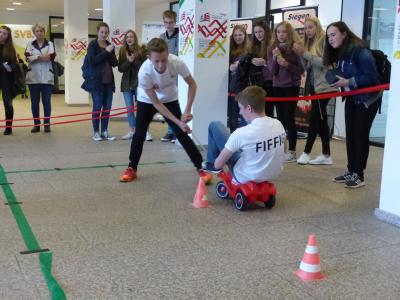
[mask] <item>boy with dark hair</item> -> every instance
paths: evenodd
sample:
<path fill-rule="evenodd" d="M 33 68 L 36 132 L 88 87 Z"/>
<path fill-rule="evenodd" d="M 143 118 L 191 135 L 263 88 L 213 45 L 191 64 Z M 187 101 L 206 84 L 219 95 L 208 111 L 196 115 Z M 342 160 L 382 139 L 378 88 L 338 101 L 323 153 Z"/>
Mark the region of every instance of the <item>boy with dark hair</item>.
<path fill-rule="evenodd" d="M 168 46 L 168 53 L 178 56 L 179 46 L 178 37 L 179 39 L 179 30 L 176 26 L 176 20 L 177 16 L 174 11 L 167 10 L 163 12 L 162 16 L 164 25 L 166 31 L 160 35 L 160 39 L 164 40 Z M 166 142 L 170 142 L 175 143 L 176 137 L 171 127 L 169 125 L 167 131 L 164 137 L 161 138 L 161 141 Z"/>
<path fill-rule="evenodd" d="M 228 129 L 220 122 L 213 122 L 209 124 L 207 159 L 203 169 L 206 171 L 217 173 L 227 164 L 231 172 L 234 179 L 239 183 L 245 183 L 249 181 L 261 182 L 274 180 L 283 169 L 285 131 L 280 121 L 266 116 L 264 99 L 266 95 L 265 91 L 261 88 L 257 86 L 249 86 L 235 97 L 240 109 L 240 113 L 249 125 L 236 129 L 230 136 Z"/>
<path fill-rule="evenodd" d="M 196 146 L 188 135 L 192 131 L 187 124 L 193 117 L 191 113 L 197 86 L 187 67 L 183 61 L 173 54 L 169 54 L 167 44 L 162 39 L 154 38 L 147 44 L 148 58 L 142 65 L 139 71 L 138 78 L 138 86 L 136 128 L 132 141 L 129 159 L 130 161 L 129 165 L 120 178 L 120 182 L 127 182 L 132 181 L 137 177 L 136 173 L 138 164 L 141 156 L 147 129 L 155 113 L 158 111 L 164 116 L 167 123 L 172 129 L 201 176 L 206 176 L 206 181 L 210 179 L 210 175 L 201 171 L 202 163 L 202 157 Z M 183 114 L 182 114 L 178 100 L 177 78 L 179 74 L 188 85 L 188 99 L 186 107 Z"/>

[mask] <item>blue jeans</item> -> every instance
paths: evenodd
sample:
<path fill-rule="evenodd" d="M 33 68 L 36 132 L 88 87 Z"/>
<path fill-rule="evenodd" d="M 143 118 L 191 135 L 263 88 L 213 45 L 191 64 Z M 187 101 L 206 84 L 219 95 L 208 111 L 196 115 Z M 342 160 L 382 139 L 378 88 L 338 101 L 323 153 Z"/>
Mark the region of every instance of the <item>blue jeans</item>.
<path fill-rule="evenodd" d="M 29 84 L 29 88 L 31 96 L 31 107 L 33 118 L 40 118 L 40 110 L 39 106 L 40 100 L 40 94 L 42 97 L 42 101 L 44 113 L 45 118 L 43 124 L 50 124 L 51 106 L 51 96 L 53 85 L 49 84 Z M 34 125 L 37 126 L 41 124 L 40 119 L 34 119 Z"/>
<path fill-rule="evenodd" d="M 208 131 L 208 139 L 207 158 L 207 162 L 214 163 L 216 159 L 220 153 L 224 148 L 227 141 L 230 135 L 228 130 L 221 122 L 215 121 L 209 124 Z M 240 157 L 240 152 L 235 152 L 227 162 L 227 164 L 232 174 L 233 174 L 233 167 Z"/>
<path fill-rule="evenodd" d="M 99 120 L 100 114 L 98 111 L 103 110 L 110 110 L 112 105 L 113 89 L 112 84 L 102 84 L 98 91 L 92 92 L 93 108 L 92 118 L 98 118 L 92 120 L 93 128 L 94 132 L 99 132 L 100 118 Z M 109 116 L 110 112 L 101 112 L 101 132 L 108 130 Z"/>
<path fill-rule="evenodd" d="M 124 98 L 126 107 L 135 105 L 134 104 L 133 97 L 136 94 L 135 91 L 131 90 L 130 91 L 124 92 L 123 93 Z M 132 111 L 133 107 L 129 109 L 127 109 L 128 121 L 128 123 L 130 128 L 136 128 L 136 120 L 135 113 Z"/>

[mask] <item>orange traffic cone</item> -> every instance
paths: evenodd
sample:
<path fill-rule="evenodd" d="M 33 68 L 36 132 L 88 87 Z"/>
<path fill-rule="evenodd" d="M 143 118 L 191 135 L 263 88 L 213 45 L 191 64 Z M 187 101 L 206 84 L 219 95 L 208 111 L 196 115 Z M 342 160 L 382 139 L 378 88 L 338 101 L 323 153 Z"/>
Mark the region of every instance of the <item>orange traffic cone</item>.
<path fill-rule="evenodd" d="M 315 235 L 310 235 L 308 241 L 305 251 L 304 255 L 299 268 L 295 273 L 301 280 L 306 281 L 310 281 L 323 280 L 327 278 L 321 273 L 320 258 L 319 254 Z"/>
<path fill-rule="evenodd" d="M 209 206 L 209 204 L 207 200 L 207 193 L 205 185 L 205 181 L 200 176 L 199 181 L 196 190 L 192 205 L 196 208 L 205 208 Z"/>

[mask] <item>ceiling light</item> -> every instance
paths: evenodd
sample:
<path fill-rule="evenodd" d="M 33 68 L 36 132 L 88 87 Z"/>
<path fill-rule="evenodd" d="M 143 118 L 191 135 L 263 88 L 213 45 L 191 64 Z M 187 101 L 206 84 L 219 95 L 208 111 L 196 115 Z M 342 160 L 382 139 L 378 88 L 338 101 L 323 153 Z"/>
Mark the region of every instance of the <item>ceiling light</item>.
<path fill-rule="evenodd" d="M 103 11 L 103 9 L 101 8 L 95 8 L 95 11 Z"/>
<path fill-rule="evenodd" d="M 14 8 L 6 8 L 7 11 L 14 11 L 16 9 Z"/>
<path fill-rule="evenodd" d="M 22 3 L 20 2 L 14 2 L 11 4 L 16 5 L 22 5 Z"/>

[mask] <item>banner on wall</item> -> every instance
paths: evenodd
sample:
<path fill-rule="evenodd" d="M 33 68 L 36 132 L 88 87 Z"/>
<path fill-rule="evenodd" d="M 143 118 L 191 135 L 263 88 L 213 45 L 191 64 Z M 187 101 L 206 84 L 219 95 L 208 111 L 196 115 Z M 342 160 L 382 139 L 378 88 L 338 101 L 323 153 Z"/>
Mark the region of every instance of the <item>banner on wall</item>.
<path fill-rule="evenodd" d="M 179 55 L 189 55 L 193 53 L 194 49 L 194 45 L 195 39 L 194 41 L 195 29 L 195 23 L 194 19 L 195 17 L 193 8 L 184 8 L 180 6 L 179 21 Z"/>
<path fill-rule="evenodd" d="M 316 16 L 317 18 L 318 14 L 318 6 L 301 6 L 303 7 L 289 8 L 283 8 L 282 11 L 282 19 L 285 21 L 289 22 L 298 33 L 301 37 L 304 33 L 304 23 L 305 19 L 311 17 Z"/>
<path fill-rule="evenodd" d="M 35 39 L 35 38 L 32 31 L 32 25 L 28 25 L 8 24 L 4 24 L 7 26 L 11 29 L 12 33 L 13 41 L 16 51 L 23 60 L 24 58 L 24 54 L 26 47 L 28 43 L 29 42 Z"/>
<path fill-rule="evenodd" d="M 318 6 L 303 6 L 301 7 L 287 8 L 283 8 L 282 15 L 283 21 L 288 21 L 301 37 L 304 35 L 304 27 L 305 19 L 311 17 L 318 17 Z M 309 126 L 309 119 L 311 108 L 311 102 L 307 101 L 299 101 L 297 106 L 295 118 L 297 127 L 300 132 L 308 132 Z M 305 88 L 307 74 L 306 73 L 301 77 L 300 91 L 300 95 L 304 95 L 304 86 Z"/>
<path fill-rule="evenodd" d="M 229 37 L 230 35 L 231 37 L 234 26 L 238 25 L 242 25 L 246 30 L 246 32 L 248 35 L 252 34 L 252 29 L 253 19 L 251 18 L 242 18 L 240 19 L 234 19 L 230 20 L 229 31 Z"/>
<path fill-rule="evenodd" d="M 393 54 L 394 59 L 400 59 L 400 19 L 400 0 L 398 0 L 397 11 L 397 18 L 395 28 L 395 33 L 394 52 L 394 56 Z"/>
<path fill-rule="evenodd" d="M 142 30 L 141 41 L 142 44 L 146 44 L 153 38 L 158 38 L 161 34 L 165 32 L 165 28 L 163 23 L 159 22 L 144 22 L 142 26 Z"/>

